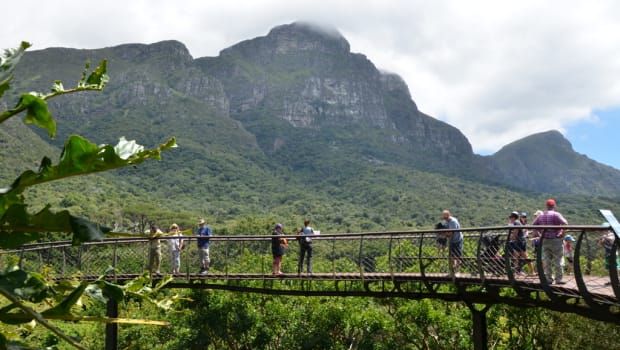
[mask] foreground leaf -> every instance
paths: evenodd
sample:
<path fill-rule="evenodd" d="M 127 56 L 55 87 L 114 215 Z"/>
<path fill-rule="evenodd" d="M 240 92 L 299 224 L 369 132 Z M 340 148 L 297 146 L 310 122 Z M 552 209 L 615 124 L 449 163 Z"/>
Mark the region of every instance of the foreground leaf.
<path fill-rule="evenodd" d="M 56 124 L 49 111 L 47 104 L 43 98 L 30 94 L 25 94 L 21 96 L 20 103 L 27 111 L 25 122 L 27 124 L 33 123 L 49 132 L 50 138 L 54 138 L 56 133 Z"/>
<path fill-rule="evenodd" d="M 41 275 L 34 273 L 28 273 L 20 269 L 16 269 L 11 271 L 6 271 L 0 274 L 0 288 L 4 289 L 22 300 L 27 300 L 33 302 L 40 302 L 46 297 L 49 290 L 49 287 Z"/>
<path fill-rule="evenodd" d="M 72 242 L 76 245 L 84 242 L 101 240 L 110 230 L 86 219 L 73 216 L 66 210 L 55 213 L 51 211 L 49 205 L 35 215 L 29 214 L 20 194 L 28 187 L 73 176 L 90 174 L 141 163 L 150 158 L 160 159 L 161 151 L 176 147 L 176 142 L 174 138 L 154 149 L 148 150 L 132 141 L 121 138 L 117 146 L 106 145 L 98 146 L 77 135 L 72 135 L 66 142 L 58 164 L 54 166 L 49 158 L 44 157 L 38 171 L 28 170 L 21 174 L 10 187 L 0 190 L 0 248 L 15 248 L 38 239 L 42 233 L 55 232 L 73 233 Z"/>
<path fill-rule="evenodd" d="M 5 49 L 0 56 L 0 98 L 9 88 L 9 84 L 13 77 L 12 72 L 16 64 L 18 63 L 25 51 L 27 49 L 32 45 L 27 42 L 22 42 L 19 47 L 12 49 Z"/>
<path fill-rule="evenodd" d="M 176 147 L 176 141 L 174 137 L 153 150 L 146 150 L 141 146 L 135 145 L 135 141 L 129 142 L 122 138 L 117 146 L 104 145 L 98 146 L 78 135 L 72 135 L 66 141 L 58 164 L 54 166 L 47 157 L 43 158 L 38 171 L 27 171 L 18 177 L 9 188 L 0 191 L 0 193 L 21 193 L 25 188 L 36 185 L 69 177 L 94 173 L 115 169 L 126 166 L 139 164 L 150 158 L 160 159 L 162 151 Z"/>
<path fill-rule="evenodd" d="M 13 248 L 17 248 L 26 243 L 39 239 L 43 233 L 73 233 L 73 244 L 76 245 L 89 241 L 98 241 L 104 239 L 104 234 L 112 231 L 108 228 L 104 227 L 80 217 L 73 216 L 66 210 L 55 213 L 51 211 L 49 205 L 33 216 L 27 212 L 25 204 L 16 203 L 11 205 L 3 214 L 0 218 L 0 248 L 8 249 Z"/>
<path fill-rule="evenodd" d="M 24 111 L 27 111 L 25 122 L 34 124 L 47 130 L 52 138 L 55 136 L 55 122 L 49 112 L 46 101 L 57 96 L 83 91 L 102 91 L 109 79 L 107 72 L 107 61 L 103 60 L 99 65 L 92 73 L 88 74 L 89 63 L 87 62 L 81 78 L 76 87 L 71 89 L 65 89 L 61 81 L 58 80 L 53 82 L 50 93 L 43 93 L 33 92 L 21 95 L 20 100 L 14 108 L 0 113 L 0 123 Z M 9 83 L 12 78 L 10 74 L 3 78 L 0 71 L 0 97 L 9 87 Z M 12 67 L 6 71 L 10 73 Z"/>
<path fill-rule="evenodd" d="M 71 313 L 71 309 L 78 301 L 84 292 L 89 283 L 81 283 L 78 287 L 71 292 L 62 302 L 55 306 L 41 313 L 47 318 L 51 316 L 68 315 Z"/>

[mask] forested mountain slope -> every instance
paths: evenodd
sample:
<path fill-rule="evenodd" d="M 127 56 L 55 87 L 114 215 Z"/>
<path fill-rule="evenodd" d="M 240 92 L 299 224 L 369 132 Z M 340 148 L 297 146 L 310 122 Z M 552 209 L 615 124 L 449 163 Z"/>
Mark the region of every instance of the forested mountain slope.
<path fill-rule="evenodd" d="M 123 220 L 124 212 L 135 212 L 137 206 L 163 208 L 191 217 L 206 216 L 221 224 L 248 215 L 275 218 L 296 225 L 302 216 L 310 216 L 332 230 L 366 230 L 431 226 L 441 208 L 454 208 L 465 224 L 475 225 L 503 223 L 506 211 L 537 209 L 546 195 L 560 196 L 563 208 L 581 220 L 595 220 L 597 207 L 614 207 L 614 199 L 594 199 L 590 196 L 620 196 L 620 171 L 599 164 L 575 152 L 558 132 L 536 136 L 509 145 L 493 156 L 477 156 L 461 131 L 420 111 L 401 77 L 382 72 L 362 54 L 352 53 L 346 39 L 336 31 L 298 22 L 273 28 L 266 36 L 245 41 L 223 50 L 217 57 L 193 58 L 181 42 L 167 41 L 148 45 L 130 44 L 94 50 L 53 48 L 27 53 L 15 72 L 15 91 L 47 90 L 52 81 L 60 78 L 69 86 L 77 80 L 84 61 L 108 58 L 111 81 L 103 93 L 85 93 L 55 100 L 50 104 L 61 132 L 51 144 L 26 127 L 10 125 L 0 128 L 0 141 L 8 146 L 2 150 L 5 182 L 20 169 L 36 167 L 37 160 L 45 154 L 57 152 L 67 135 L 78 132 L 97 143 L 114 143 L 120 135 L 151 147 L 175 135 L 180 147 L 166 155 L 162 161 L 96 178 L 91 182 L 117 187 L 102 194 L 115 203 L 105 216 L 105 220 Z M 74 200 L 97 198 L 98 190 L 81 187 Z M 0 103 L 12 106 L 17 95 L 8 95 Z"/>

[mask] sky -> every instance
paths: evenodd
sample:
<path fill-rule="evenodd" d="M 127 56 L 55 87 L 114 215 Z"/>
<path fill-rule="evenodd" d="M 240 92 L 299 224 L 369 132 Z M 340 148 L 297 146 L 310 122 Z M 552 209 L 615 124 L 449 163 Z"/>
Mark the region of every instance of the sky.
<path fill-rule="evenodd" d="M 616 156 L 615 143 L 620 125 L 620 1 L 565 1 L 397 0 L 246 0 L 207 1 L 201 0 L 168 1 L 158 0 L 104 1 L 76 0 L 34 1 L 4 1 L 2 8 L 4 13 L 0 41 L 0 48 L 14 47 L 21 40 L 31 41 L 36 49 L 57 46 L 81 48 L 96 48 L 133 42 L 146 43 L 175 39 L 184 42 L 194 57 L 215 56 L 223 49 L 240 41 L 264 35 L 274 26 L 300 20 L 336 27 L 350 42 L 352 51 L 365 54 L 379 69 L 399 74 L 407 82 L 414 100 L 422 111 L 457 127 L 467 136 L 476 152 L 489 155 L 511 142 L 531 134 L 554 129 L 562 132 L 573 144 L 575 150 L 596 160 L 620 169 L 620 157 Z"/>

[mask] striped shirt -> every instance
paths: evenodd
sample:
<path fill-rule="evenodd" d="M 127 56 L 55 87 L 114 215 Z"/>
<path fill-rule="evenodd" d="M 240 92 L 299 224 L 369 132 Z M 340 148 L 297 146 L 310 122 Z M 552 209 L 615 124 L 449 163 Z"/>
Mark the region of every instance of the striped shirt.
<path fill-rule="evenodd" d="M 568 225 L 567 220 L 559 213 L 553 210 L 548 210 L 541 215 L 535 219 L 532 225 L 537 226 L 553 226 Z M 559 238 L 558 236 L 562 230 L 560 229 L 550 229 L 546 230 L 538 230 L 543 232 L 543 237 L 546 239 L 550 239 Z"/>

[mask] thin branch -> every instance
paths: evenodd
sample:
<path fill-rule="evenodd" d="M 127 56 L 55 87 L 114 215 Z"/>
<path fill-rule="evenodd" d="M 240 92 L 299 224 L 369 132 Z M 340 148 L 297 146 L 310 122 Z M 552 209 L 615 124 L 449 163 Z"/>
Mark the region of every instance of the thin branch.
<path fill-rule="evenodd" d="M 43 326 L 55 334 L 60 338 L 64 340 L 74 347 L 78 349 L 85 350 L 89 350 L 80 344 L 53 325 L 48 322 L 42 315 L 31 308 L 25 305 L 17 298 L 11 293 L 4 288 L 0 287 L 0 294 L 1 294 L 27 314 L 31 316 L 39 323 Z"/>
<path fill-rule="evenodd" d="M 170 322 L 163 321 L 139 319 L 119 318 L 115 318 L 91 316 L 58 315 L 48 315 L 43 317 L 47 320 L 78 321 L 85 322 L 113 323 L 122 324 L 147 325 L 164 326 L 168 326 Z M 27 315 L 14 314 L 10 315 L 0 315 L 0 320 L 28 320 L 33 318 Z"/>
<path fill-rule="evenodd" d="M 90 86 L 84 86 L 82 87 L 78 87 L 67 90 L 58 91 L 50 93 L 41 97 L 44 100 L 48 100 L 55 97 L 66 94 L 85 91 L 101 91 L 104 89 L 100 87 Z M 7 110 L 0 114 L 0 123 L 4 122 L 10 118 L 26 110 L 26 106 L 20 105 L 13 109 Z"/>

